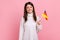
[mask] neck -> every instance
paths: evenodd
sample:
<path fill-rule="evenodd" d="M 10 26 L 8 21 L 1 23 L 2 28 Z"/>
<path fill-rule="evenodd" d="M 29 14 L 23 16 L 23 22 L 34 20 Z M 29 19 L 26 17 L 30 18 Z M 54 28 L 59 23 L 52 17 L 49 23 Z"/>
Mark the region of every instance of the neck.
<path fill-rule="evenodd" d="M 28 12 L 28 16 L 33 16 L 33 12 L 29 13 Z"/>
<path fill-rule="evenodd" d="M 32 14 L 34 12 L 31 12 L 27 14 Z"/>

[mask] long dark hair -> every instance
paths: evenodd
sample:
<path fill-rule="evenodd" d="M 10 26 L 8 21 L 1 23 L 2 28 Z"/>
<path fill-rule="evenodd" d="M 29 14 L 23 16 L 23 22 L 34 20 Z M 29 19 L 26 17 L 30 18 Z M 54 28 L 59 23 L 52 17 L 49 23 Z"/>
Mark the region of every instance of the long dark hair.
<path fill-rule="evenodd" d="M 33 18 L 35 22 L 37 20 L 34 7 L 33 3 L 29 2 L 27 2 L 26 4 L 25 2 L 24 11 L 24 16 L 23 16 L 25 20 L 26 23 L 27 19 L 27 12 L 26 7 L 28 4 L 32 6 L 33 8 Z"/>

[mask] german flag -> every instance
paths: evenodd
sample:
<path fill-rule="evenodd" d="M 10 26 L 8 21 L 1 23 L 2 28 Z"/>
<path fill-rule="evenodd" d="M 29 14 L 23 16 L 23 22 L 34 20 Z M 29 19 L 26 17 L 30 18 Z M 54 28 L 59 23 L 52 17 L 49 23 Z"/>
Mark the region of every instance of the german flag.
<path fill-rule="evenodd" d="M 48 19 L 48 15 L 47 17 L 46 9 L 43 14 L 42 12 L 42 17 L 46 19 L 47 21 Z"/>

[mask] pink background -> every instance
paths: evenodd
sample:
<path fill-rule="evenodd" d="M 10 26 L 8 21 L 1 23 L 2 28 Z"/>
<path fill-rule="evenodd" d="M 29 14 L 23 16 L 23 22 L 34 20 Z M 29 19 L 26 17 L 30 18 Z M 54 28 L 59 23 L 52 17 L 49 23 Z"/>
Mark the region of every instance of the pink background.
<path fill-rule="evenodd" d="M 23 11 L 24 7 L 24 4 L 29 1 L 30 1 L 34 4 L 35 8 L 36 14 L 40 16 L 41 12 L 42 14 L 45 9 L 46 9 L 49 19 L 47 22 L 44 18 L 43 20 L 42 18 L 43 30 L 38 33 L 39 39 L 40 40 L 60 40 L 60 0 L 0 0 L 0 40 L 18 40 L 19 32 L 19 25 L 21 17 L 22 16 L 24 12 L 23 13 L 24 9 Z"/>

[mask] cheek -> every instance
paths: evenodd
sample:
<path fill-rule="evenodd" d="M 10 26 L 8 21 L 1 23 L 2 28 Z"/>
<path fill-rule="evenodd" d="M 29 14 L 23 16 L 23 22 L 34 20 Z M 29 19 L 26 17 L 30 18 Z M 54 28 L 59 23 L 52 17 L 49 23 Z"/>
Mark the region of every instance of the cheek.
<path fill-rule="evenodd" d="M 26 8 L 27 12 L 29 9 L 30 8 Z"/>
<path fill-rule="evenodd" d="M 32 10 L 30 11 L 33 11 L 33 7 L 29 8 Z"/>
<path fill-rule="evenodd" d="M 27 12 L 28 11 L 31 9 L 27 8 Z"/>
<path fill-rule="evenodd" d="M 31 11 L 33 11 L 33 8 L 31 8 Z"/>

